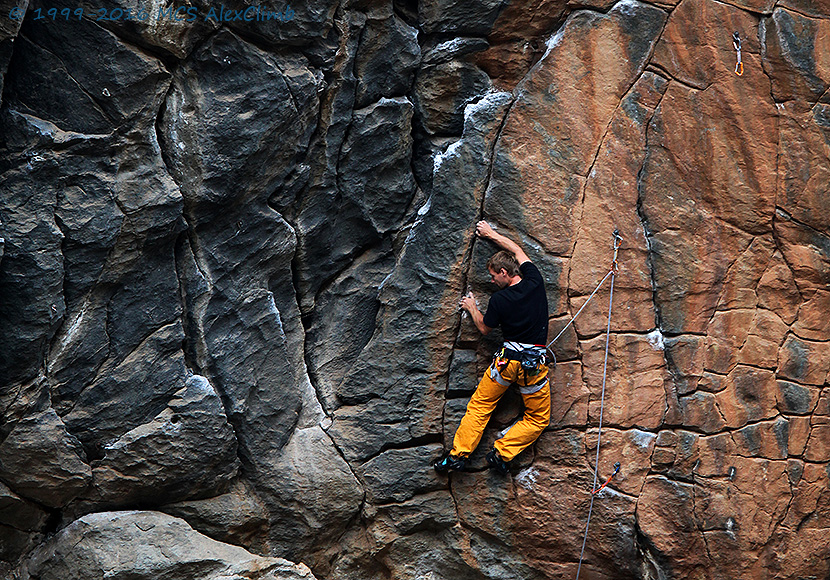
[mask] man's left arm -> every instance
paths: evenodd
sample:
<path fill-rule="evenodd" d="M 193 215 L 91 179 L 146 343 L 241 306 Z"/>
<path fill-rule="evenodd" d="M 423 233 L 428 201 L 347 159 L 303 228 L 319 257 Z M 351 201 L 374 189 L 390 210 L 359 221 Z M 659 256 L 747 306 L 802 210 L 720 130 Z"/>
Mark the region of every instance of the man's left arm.
<path fill-rule="evenodd" d="M 520 265 L 531 260 L 516 242 L 505 236 L 496 232 L 488 222 L 482 220 L 477 223 L 476 228 L 476 232 L 480 237 L 490 240 L 503 249 L 513 253 Z"/>
<path fill-rule="evenodd" d="M 474 297 L 470 291 L 461 301 L 461 305 L 470 315 L 475 325 L 482 335 L 487 335 L 492 329 L 484 323 L 483 319 L 484 317 L 477 305 Z"/>

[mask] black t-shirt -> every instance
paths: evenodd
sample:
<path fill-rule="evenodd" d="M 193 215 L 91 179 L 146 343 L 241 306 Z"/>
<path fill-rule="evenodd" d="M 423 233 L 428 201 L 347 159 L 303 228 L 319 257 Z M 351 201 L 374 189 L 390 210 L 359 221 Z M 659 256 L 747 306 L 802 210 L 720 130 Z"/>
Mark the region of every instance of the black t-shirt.
<path fill-rule="evenodd" d="M 513 341 L 531 344 L 545 344 L 547 340 L 548 312 L 547 298 L 542 277 L 537 267 L 529 260 L 520 265 L 521 282 L 498 291 L 491 296 L 483 321 L 490 328 L 501 326 L 505 341 Z"/>

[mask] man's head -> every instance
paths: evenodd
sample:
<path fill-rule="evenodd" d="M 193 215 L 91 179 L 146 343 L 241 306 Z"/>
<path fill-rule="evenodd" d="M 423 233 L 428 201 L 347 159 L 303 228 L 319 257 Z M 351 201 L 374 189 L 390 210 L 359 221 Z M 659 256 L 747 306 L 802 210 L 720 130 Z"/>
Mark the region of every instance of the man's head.
<path fill-rule="evenodd" d="M 490 258 L 487 263 L 487 268 L 491 275 L 491 280 L 500 288 L 504 288 L 510 285 L 512 278 L 520 275 L 519 266 L 518 262 L 512 252 L 504 251 L 499 251 Z"/>

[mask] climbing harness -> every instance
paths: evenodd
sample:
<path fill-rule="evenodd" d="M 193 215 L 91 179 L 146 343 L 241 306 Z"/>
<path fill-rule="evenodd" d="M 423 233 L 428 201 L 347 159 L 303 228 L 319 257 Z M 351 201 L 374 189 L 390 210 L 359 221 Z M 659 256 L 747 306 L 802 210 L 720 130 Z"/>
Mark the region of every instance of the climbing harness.
<path fill-rule="evenodd" d="M 510 361 L 519 361 L 519 371 L 515 381 L 519 387 L 520 394 L 533 394 L 542 389 L 548 383 L 547 376 L 537 379 L 547 362 L 546 350 L 544 345 L 533 345 L 509 341 L 493 355 L 493 363 L 490 368 L 490 378 L 503 386 L 508 386 L 512 382 L 502 376 Z"/>
<path fill-rule="evenodd" d="M 614 254 L 610 271 L 594 291 L 588 301 L 596 292 L 604 280 L 610 276 L 611 280 L 606 333 L 605 356 L 604 361 L 599 422 L 594 474 L 589 510 L 583 540 L 576 577 L 578 580 L 581 569 L 595 497 L 597 493 L 607 485 L 619 470 L 619 463 L 615 463 L 615 471 L 604 485 L 597 489 L 597 481 L 599 466 L 599 459 L 606 385 L 608 356 L 610 340 L 610 330 L 615 276 L 617 269 L 617 256 L 622 240 L 618 230 L 614 230 Z M 582 311 L 583 306 L 577 314 Z"/>
<path fill-rule="evenodd" d="M 737 60 L 735 70 L 735 74 L 739 76 L 743 76 L 743 66 L 741 54 L 741 41 L 739 33 L 736 30 L 733 34 L 733 45 L 737 53 Z"/>

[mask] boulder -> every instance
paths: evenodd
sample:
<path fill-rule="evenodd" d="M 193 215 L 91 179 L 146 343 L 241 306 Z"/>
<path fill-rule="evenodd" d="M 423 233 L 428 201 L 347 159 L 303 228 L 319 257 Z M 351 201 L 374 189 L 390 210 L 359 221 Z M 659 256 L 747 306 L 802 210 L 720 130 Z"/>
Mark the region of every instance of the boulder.
<path fill-rule="evenodd" d="M 196 375 L 188 378 L 184 387 L 174 394 L 163 411 L 149 422 L 134 428 L 103 448 L 104 457 L 92 464 L 93 487 L 86 497 L 91 502 L 113 507 L 124 507 L 134 505 L 151 506 L 166 502 L 213 496 L 222 493 L 236 474 L 239 464 L 236 439 L 225 415 L 221 401 L 210 383 L 202 376 Z"/>
<path fill-rule="evenodd" d="M 46 580 L 80 580 L 107 574 L 148 580 L 163 577 L 173 580 L 191 578 L 195 575 L 206 580 L 216 580 L 232 577 L 244 577 L 259 580 L 310 580 L 314 577 L 306 566 L 291 563 L 282 559 L 256 556 L 239 547 L 215 541 L 195 531 L 182 520 L 157 512 L 134 511 L 130 512 L 102 512 L 85 516 L 73 522 L 32 553 L 14 573 L 21 580 L 41 579 Z"/>
<path fill-rule="evenodd" d="M 204 499 L 185 500 L 161 506 L 159 510 L 172 516 L 183 519 L 195 530 L 215 540 L 244 547 L 250 551 L 259 554 L 266 553 L 269 549 L 266 541 L 268 529 L 270 524 L 268 510 L 251 485 L 243 480 L 236 480 L 231 485 L 227 493 Z"/>
<path fill-rule="evenodd" d="M 0 478 L 21 496 L 51 508 L 60 508 L 85 491 L 91 482 L 91 470 L 83 449 L 77 439 L 68 433 L 64 424 L 52 408 L 20 420 L 0 445 Z"/>

